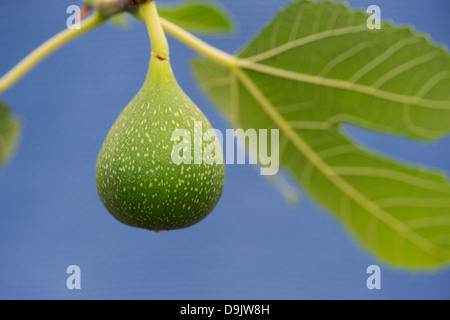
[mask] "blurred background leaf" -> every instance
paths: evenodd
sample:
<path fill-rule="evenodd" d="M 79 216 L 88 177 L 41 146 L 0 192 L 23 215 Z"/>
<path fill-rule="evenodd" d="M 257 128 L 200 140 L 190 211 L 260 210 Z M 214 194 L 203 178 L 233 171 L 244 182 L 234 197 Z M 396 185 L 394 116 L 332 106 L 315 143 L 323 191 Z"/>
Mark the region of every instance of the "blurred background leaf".
<path fill-rule="evenodd" d="M 158 5 L 158 11 L 160 16 L 176 24 L 181 27 L 193 32 L 206 34 L 211 33 L 229 33 L 235 29 L 235 23 L 232 17 L 225 8 L 216 4 L 202 1 L 190 1 L 172 5 Z"/>
<path fill-rule="evenodd" d="M 4 167 L 4 166 L 7 161 L 12 155 L 17 146 L 18 140 L 20 133 L 20 122 L 16 119 L 12 118 L 11 115 L 10 108 L 4 103 L 0 101 L 0 169 Z"/>

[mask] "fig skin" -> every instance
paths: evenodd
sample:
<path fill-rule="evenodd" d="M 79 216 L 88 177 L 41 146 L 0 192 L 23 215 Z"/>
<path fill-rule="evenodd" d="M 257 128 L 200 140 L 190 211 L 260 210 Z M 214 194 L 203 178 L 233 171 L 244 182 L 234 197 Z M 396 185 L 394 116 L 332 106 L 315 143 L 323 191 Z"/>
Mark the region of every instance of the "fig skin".
<path fill-rule="evenodd" d="M 172 149 L 180 142 L 170 140 L 175 129 L 187 129 L 194 138 L 194 123 L 201 121 L 203 133 L 212 127 L 208 120 L 201 111 L 182 90 L 175 79 L 168 59 L 162 59 L 152 56 L 147 77 L 141 89 L 119 116 L 107 135 L 98 157 L 96 171 L 96 184 L 99 197 L 106 208 L 116 219 L 127 225 L 156 231 L 186 228 L 199 222 L 211 212 L 221 197 L 225 176 L 225 167 L 223 163 L 207 163 L 195 164 L 193 159 L 195 143 L 201 143 L 203 151 L 211 142 L 191 141 L 191 164 L 175 164 L 172 160 Z M 219 159 L 223 159 L 222 150 L 216 147 L 216 152 L 220 152 Z"/>

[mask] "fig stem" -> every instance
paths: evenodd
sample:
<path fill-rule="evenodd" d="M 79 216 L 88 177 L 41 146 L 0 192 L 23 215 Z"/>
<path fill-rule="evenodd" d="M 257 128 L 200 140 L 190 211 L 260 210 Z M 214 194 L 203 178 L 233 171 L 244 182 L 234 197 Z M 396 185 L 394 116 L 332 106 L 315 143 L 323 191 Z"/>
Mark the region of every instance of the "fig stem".
<path fill-rule="evenodd" d="M 106 19 L 96 12 L 89 17 L 81 21 L 80 29 L 67 29 L 62 31 L 49 39 L 33 51 L 2 77 L 0 79 L 0 94 L 11 87 L 27 73 L 48 56 L 69 42 L 102 24 Z"/>
<path fill-rule="evenodd" d="M 141 9 L 143 13 L 145 22 L 148 30 L 149 38 L 150 36 L 152 54 L 161 60 L 165 60 L 169 58 L 169 49 L 168 42 L 161 24 L 160 20 L 154 0 L 150 0 L 149 2 L 141 5 Z"/>
<path fill-rule="evenodd" d="M 234 56 L 227 53 L 215 47 L 214 47 L 195 36 L 184 29 L 169 21 L 165 19 L 160 17 L 160 21 L 164 31 L 181 42 L 210 59 L 230 68 L 239 68 L 239 59 Z M 141 11 L 136 11 L 138 12 L 134 13 L 135 17 L 142 21 L 146 21 Z"/>

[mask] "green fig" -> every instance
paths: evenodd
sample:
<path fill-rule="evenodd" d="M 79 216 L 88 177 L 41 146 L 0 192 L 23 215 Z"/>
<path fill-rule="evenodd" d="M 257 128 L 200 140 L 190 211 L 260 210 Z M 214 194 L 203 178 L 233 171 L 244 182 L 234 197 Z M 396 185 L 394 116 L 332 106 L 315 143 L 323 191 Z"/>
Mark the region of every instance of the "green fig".
<path fill-rule="evenodd" d="M 99 197 L 108 211 L 118 220 L 128 225 L 156 231 L 186 228 L 198 222 L 207 216 L 217 204 L 221 196 L 224 182 L 225 169 L 221 148 L 215 148 L 215 158 L 220 160 L 213 163 L 209 161 L 188 161 L 177 164 L 172 159 L 174 148 L 179 142 L 171 138 L 176 129 L 185 129 L 192 138 L 201 123 L 202 133 L 212 128 L 208 120 L 201 111 L 182 90 L 174 77 L 169 60 L 152 53 L 148 73 L 142 88 L 122 112 L 110 130 L 104 142 L 98 157 L 96 171 L 96 184 Z M 204 151 L 211 142 L 200 140 L 191 144 L 190 154 L 194 157 L 196 144 Z"/>
<path fill-rule="evenodd" d="M 194 138 L 194 124 L 200 122 L 203 132 L 211 128 L 211 124 L 200 110 L 182 90 L 173 75 L 169 61 L 152 57 L 147 77 L 141 89 L 119 116 L 109 132 L 99 153 L 96 170 L 96 183 L 99 196 L 107 210 L 120 221 L 128 225 L 153 230 L 164 230 L 185 228 L 198 222 L 208 215 L 216 205 L 222 193 L 225 171 L 223 160 L 219 163 L 208 163 L 203 160 L 201 164 L 191 163 L 176 164 L 172 159 L 172 153 L 178 142 L 171 139 L 173 132 L 178 129 L 188 130 Z M 201 142 L 203 151 L 211 142 Z M 190 152 L 193 156 L 196 141 L 192 144 Z M 220 149 L 214 150 L 221 153 Z"/>

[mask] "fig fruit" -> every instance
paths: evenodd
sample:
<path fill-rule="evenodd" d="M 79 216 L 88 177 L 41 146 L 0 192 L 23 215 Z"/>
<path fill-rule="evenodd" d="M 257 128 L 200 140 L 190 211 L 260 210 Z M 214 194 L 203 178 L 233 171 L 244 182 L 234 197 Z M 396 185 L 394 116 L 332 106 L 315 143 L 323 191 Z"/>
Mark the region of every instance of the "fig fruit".
<path fill-rule="evenodd" d="M 194 138 L 194 128 L 201 124 L 202 133 L 211 128 L 211 124 L 201 111 L 182 90 L 174 77 L 169 60 L 159 57 L 153 53 L 150 62 L 148 73 L 142 88 L 122 112 L 110 130 L 99 153 L 96 170 L 96 184 L 99 197 L 108 211 L 118 220 L 128 225 L 157 231 L 186 228 L 202 220 L 213 210 L 222 194 L 225 172 L 222 149 L 215 149 L 221 154 L 214 156 L 223 160 L 212 163 L 193 161 L 176 164 L 172 159 L 173 148 L 179 143 L 171 138 L 174 131 L 178 129 L 188 130 Z M 195 139 L 191 146 L 190 157 L 194 158 L 194 149 L 196 142 L 204 150 L 211 142 Z"/>

